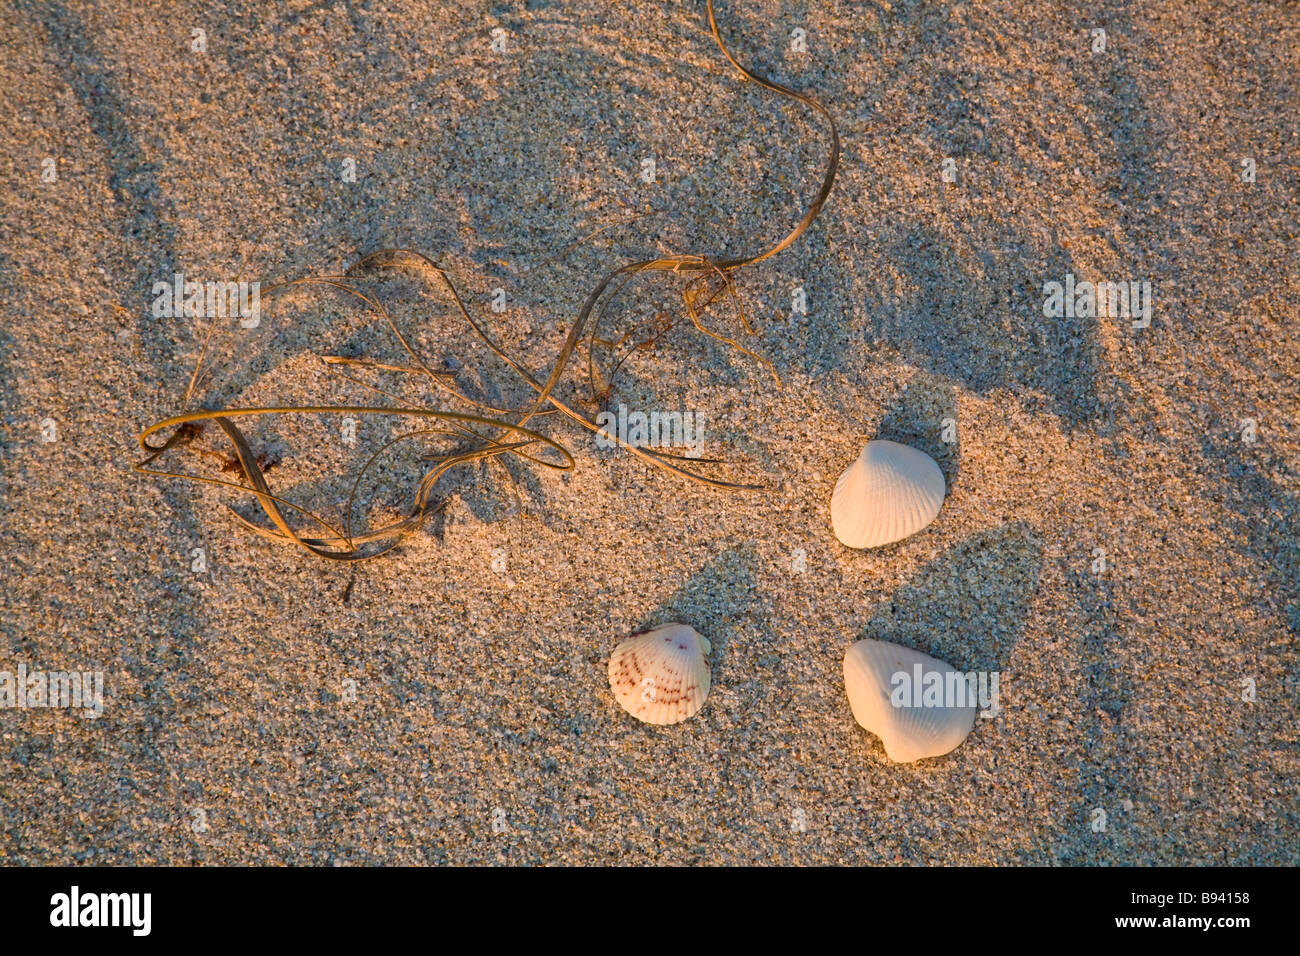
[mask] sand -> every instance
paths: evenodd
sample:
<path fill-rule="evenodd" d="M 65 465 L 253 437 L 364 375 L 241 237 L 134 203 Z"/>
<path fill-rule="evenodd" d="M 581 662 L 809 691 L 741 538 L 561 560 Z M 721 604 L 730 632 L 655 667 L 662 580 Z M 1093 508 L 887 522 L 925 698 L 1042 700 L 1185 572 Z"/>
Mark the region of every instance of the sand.
<path fill-rule="evenodd" d="M 826 128 L 809 111 L 747 84 L 720 58 L 695 2 L 88 3 L 1 7 L 0 396 L 4 512 L 0 522 L 0 669 L 102 671 L 103 715 L 0 707 L 0 862 L 138 864 L 1291 864 L 1300 863 L 1296 643 L 1300 625 L 1300 348 L 1296 343 L 1300 18 L 1293 5 L 1244 3 L 983 4 L 726 2 L 718 13 L 741 62 L 822 99 L 841 125 L 843 160 L 829 206 L 798 244 L 735 276 L 756 333 L 744 336 L 726 307 L 714 317 L 776 370 L 685 328 L 623 366 L 612 404 L 698 412 L 722 476 L 764 484 L 763 492 L 723 493 L 664 474 L 552 415 L 532 423 L 574 453 L 570 472 L 511 462 L 524 512 L 499 467 L 466 472 L 442 516 L 391 556 L 350 568 L 242 531 L 218 489 L 133 474 L 139 431 L 180 408 L 207 320 L 154 317 L 152 286 L 173 276 L 250 281 L 333 272 L 380 246 L 413 246 L 447 264 L 471 307 L 533 372 L 544 373 L 598 276 L 627 260 L 682 250 L 732 256 L 766 249 L 796 222 L 822 174 Z M 841 681 L 844 649 L 869 635 L 1000 676 L 1001 710 L 948 756 L 900 766 L 852 719 Z M 942 465 L 950 494 L 924 533 L 877 552 L 844 549 L 829 529 L 830 489 L 865 441 L 878 435 L 920 446 Z M 365 397 L 319 370 L 315 350 L 373 345 L 351 308 L 304 300 L 227 346 L 234 373 L 222 397 L 298 404 L 336 388 L 338 403 Z M 698 717 L 666 729 L 637 724 L 611 698 L 604 669 L 613 645 L 633 628 L 676 619 L 712 640 L 713 691 Z M 346 498 L 314 455 L 347 457 L 334 420 L 249 426 L 257 448 L 284 458 L 267 478 L 287 492 Z M 529 394 L 411 287 L 403 315 L 424 347 L 504 403 Z M 1044 286 L 1077 280 L 1151 283 L 1152 318 L 1043 315 Z M 657 312 L 681 315 L 680 279 L 641 279 L 609 312 L 611 331 Z M 375 515 L 406 502 L 412 476 L 395 468 L 367 503 Z M 583 359 L 568 371 L 559 393 L 585 411 Z M 216 475 L 214 461 L 179 454 L 172 463 Z M 392 423 L 364 423 L 372 442 Z"/>

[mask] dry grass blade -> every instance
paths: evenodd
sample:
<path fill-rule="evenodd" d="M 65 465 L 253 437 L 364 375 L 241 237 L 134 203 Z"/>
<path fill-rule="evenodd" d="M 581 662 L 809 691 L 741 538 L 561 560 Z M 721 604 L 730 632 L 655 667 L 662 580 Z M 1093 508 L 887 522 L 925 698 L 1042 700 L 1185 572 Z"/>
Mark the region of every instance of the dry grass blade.
<path fill-rule="evenodd" d="M 421 527 L 427 516 L 437 510 L 430 496 L 437 479 L 454 467 L 493 456 L 517 452 L 519 447 L 539 443 L 552 449 L 561 457 L 559 462 L 530 457 L 537 464 L 563 471 L 574 467 L 574 459 L 562 445 L 532 430 L 475 415 L 415 408 L 359 406 L 295 406 L 194 411 L 150 425 L 140 437 L 141 447 L 152 454 L 134 467 L 141 473 L 200 482 L 253 494 L 274 527 L 258 526 L 235 513 L 243 525 L 264 536 L 293 543 L 320 557 L 335 560 L 357 560 L 379 556 L 399 544 L 402 538 Z M 382 452 L 394 443 L 421 434 L 457 434 L 450 429 L 431 430 L 399 436 L 374 455 L 356 476 L 349 500 L 348 521 L 342 530 L 305 508 L 274 494 L 244 436 L 231 419 L 291 414 L 322 414 L 407 416 L 444 421 L 454 426 L 479 425 L 521 435 L 524 441 L 507 443 L 487 438 L 485 446 L 438 458 L 436 466 L 422 478 L 410 513 L 402 520 L 358 536 L 350 533 L 350 515 L 357 487 L 365 473 Z M 195 474 L 156 469 L 147 467 L 168 450 L 188 442 L 198 433 L 194 423 L 215 421 L 235 449 L 245 485 Z M 286 520 L 282 506 L 304 516 L 327 531 L 328 537 L 305 538 Z M 156 446 L 148 443 L 149 436 L 168 428 L 175 429 L 165 443 Z M 358 546 L 380 542 L 378 547 L 364 549 Z"/>
<path fill-rule="evenodd" d="M 452 468 L 482 462 L 501 464 L 519 496 L 518 485 L 502 459 L 509 455 L 546 468 L 571 469 L 575 461 L 564 445 L 525 426 L 534 418 L 559 413 L 593 434 L 611 438 L 627 452 L 674 475 L 718 489 L 753 490 L 761 486 L 724 481 L 696 471 L 699 466 L 722 463 L 717 459 L 695 459 L 625 443 L 555 395 L 573 354 L 586 337 L 588 378 L 593 400 L 605 401 L 613 390 L 614 378 L 629 354 L 652 345 L 683 320 L 661 322 L 649 339 L 636 341 L 620 360 L 617 349 L 632 339 L 630 331 L 612 342 L 599 337 L 600 322 L 615 298 L 636 277 L 648 272 L 687 276 L 683 297 L 687 318 L 697 331 L 760 362 L 781 382 L 769 360 L 706 324 L 702 316 L 720 295 L 731 297 L 741 329 L 752 334 L 732 273 L 775 255 L 795 242 L 810 227 L 829 197 L 839 164 L 840 144 L 834 119 L 816 99 L 773 82 L 741 65 L 726 47 L 718 26 L 713 0 L 707 0 L 708 26 L 723 56 L 748 81 L 811 108 L 828 122 L 831 144 L 823 182 L 798 223 L 772 247 L 743 258 L 721 259 L 686 253 L 624 264 L 602 277 L 582 305 L 544 381 L 508 353 L 470 313 L 445 269 L 423 253 L 407 249 L 382 249 L 363 257 L 342 275 L 309 276 L 274 283 L 261 291 L 266 296 L 296 288 L 319 287 L 357 298 L 378 316 L 410 361 L 406 364 L 332 354 L 318 355 L 326 367 L 345 380 L 394 400 L 391 406 L 317 405 L 189 410 L 149 426 L 138 438 L 148 457 L 134 467 L 143 474 L 189 480 L 235 490 L 255 497 L 270 525 L 259 524 L 234 512 L 241 525 L 259 535 L 297 546 L 320 558 L 352 562 L 388 553 L 446 503 L 434 500 L 434 487 Z M 342 529 L 270 490 L 264 468 L 235 419 L 318 414 L 378 415 L 415 418 L 435 425 L 395 437 L 370 456 L 353 480 Z M 488 351 L 534 393 L 529 401 L 514 409 L 493 406 L 457 387 L 455 375 L 432 368 L 410 343 L 378 296 L 364 286 L 377 275 L 412 270 L 426 280 L 431 275 L 455 305 L 456 314 Z M 353 532 L 351 519 L 361 481 L 381 457 L 402 441 L 434 437 L 462 439 L 468 447 L 424 457 L 432 466 L 419 480 L 407 515 L 376 529 Z M 233 467 L 242 482 L 151 467 L 164 454 L 191 444 L 207 422 L 214 422 L 234 450 Z M 413 405 L 378 386 L 341 373 L 343 368 L 400 373 L 429 382 L 434 393 L 475 409 L 475 414 Z M 188 406 L 210 369 L 204 369 L 217 325 L 209 327 L 184 399 Z M 594 352 L 597 346 L 609 347 L 614 357 L 605 383 L 597 385 Z M 303 518 L 322 531 L 311 535 L 293 525 Z M 169 437 L 155 446 L 149 438 L 170 429 Z"/>

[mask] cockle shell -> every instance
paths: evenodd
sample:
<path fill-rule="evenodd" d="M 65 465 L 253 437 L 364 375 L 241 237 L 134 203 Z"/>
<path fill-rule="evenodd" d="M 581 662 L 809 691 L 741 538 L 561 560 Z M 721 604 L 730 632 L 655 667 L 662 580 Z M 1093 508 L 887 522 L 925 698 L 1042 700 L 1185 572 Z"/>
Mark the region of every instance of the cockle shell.
<path fill-rule="evenodd" d="M 936 462 L 922 451 L 887 440 L 874 440 L 867 443 L 860 456 L 838 479 L 831 501 L 832 525 L 837 538 L 851 548 L 873 548 L 897 542 L 923 529 L 937 516 L 945 497 L 946 487 L 943 474 Z"/>
<path fill-rule="evenodd" d="M 973 689 L 966 684 L 966 676 L 949 665 L 915 650 L 883 641 L 867 639 L 853 644 L 846 653 L 843 666 L 846 691 L 854 718 L 862 727 L 879 737 L 890 760 L 897 762 L 909 762 L 948 753 L 961 744 L 973 728 L 977 710 Z M 946 693 L 926 707 L 923 689 L 926 683 L 935 680 L 924 675 L 938 673 L 946 691 L 961 680 L 965 689 L 961 696 Z M 969 706 L 954 706 L 965 702 Z"/>
<path fill-rule="evenodd" d="M 688 625 L 666 624 L 648 631 L 632 635 L 620 643 L 611 656 L 608 670 L 611 689 L 618 703 L 636 718 L 650 724 L 665 725 L 680 722 L 696 714 L 703 705 L 710 688 L 710 671 L 705 656 L 711 650 L 709 642 Z"/>

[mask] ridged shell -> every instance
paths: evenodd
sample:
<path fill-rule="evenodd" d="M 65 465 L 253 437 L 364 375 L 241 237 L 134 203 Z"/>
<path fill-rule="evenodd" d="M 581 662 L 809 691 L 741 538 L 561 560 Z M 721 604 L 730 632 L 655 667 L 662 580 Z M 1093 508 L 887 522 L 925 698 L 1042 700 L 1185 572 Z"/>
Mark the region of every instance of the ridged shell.
<path fill-rule="evenodd" d="M 926 673 L 939 672 L 946 688 L 956 681 L 947 675 L 962 673 L 945 663 L 915 650 L 886 642 L 868 639 L 852 644 L 844 658 L 845 688 L 855 720 L 864 728 L 880 738 L 890 761 L 909 762 L 948 753 L 961 744 L 972 729 L 978 708 L 970 688 L 963 692 L 970 706 L 915 706 L 910 691 L 916 684 L 916 668 L 919 664 L 923 689 Z M 899 695 L 905 705 L 896 708 L 891 697 L 899 686 L 903 688 Z M 896 682 L 895 674 L 906 674 L 909 680 Z M 944 703 L 958 702 L 956 696 L 944 699 Z"/>
<path fill-rule="evenodd" d="M 666 624 L 648 631 L 630 636 L 619 644 L 611 656 L 608 670 L 611 689 L 618 703 L 635 717 L 645 722 L 658 725 L 673 724 L 689 718 L 698 712 L 704 703 L 710 688 L 710 671 L 705 656 L 710 650 L 709 642 L 688 625 Z"/>
<path fill-rule="evenodd" d="M 874 548 L 897 542 L 921 530 L 934 520 L 941 508 L 946 490 L 944 476 L 936 462 L 922 451 L 888 440 L 872 440 L 866 445 L 859 457 L 838 479 L 831 501 L 832 525 L 837 538 L 849 548 Z"/>

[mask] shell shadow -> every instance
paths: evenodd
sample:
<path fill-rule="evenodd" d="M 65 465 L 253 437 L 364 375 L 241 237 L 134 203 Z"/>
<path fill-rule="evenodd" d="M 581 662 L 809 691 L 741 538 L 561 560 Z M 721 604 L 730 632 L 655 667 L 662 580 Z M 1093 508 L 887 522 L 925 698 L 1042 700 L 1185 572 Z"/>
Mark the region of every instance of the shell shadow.
<path fill-rule="evenodd" d="M 1134 690 L 1132 677 L 1116 661 L 1112 649 L 1120 638 L 1121 629 L 1114 609 L 1118 603 L 1117 588 L 1113 577 L 1090 572 L 1081 568 L 1072 568 L 1065 572 L 1070 590 L 1076 596 L 1087 622 L 1078 637 L 1078 648 L 1085 664 L 1083 669 L 1086 680 L 1080 691 L 1089 721 L 1094 720 L 1096 708 L 1115 718 L 1119 719 Z"/>
<path fill-rule="evenodd" d="M 943 379 L 923 374 L 913 379 L 888 409 L 874 437 L 911 446 L 925 452 L 938 463 L 950 492 L 960 471 L 960 434 L 957 428 L 956 396 L 954 387 Z"/>
<path fill-rule="evenodd" d="M 1104 360 L 1094 319 L 1062 319 L 1044 327 L 1039 320 L 1042 296 L 1018 274 L 1024 270 L 1024 257 L 986 254 L 977 263 L 936 230 L 920 224 L 896 236 L 889 252 L 909 276 L 912 291 L 904 297 L 888 326 L 873 330 L 874 337 L 889 339 L 911 362 L 960 382 L 982 396 L 1000 388 L 1035 389 L 1050 397 L 1052 411 L 1074 428 L 1095 420 L 1100 413 L 1098 376 Z M 1047 275 L 1062 277 L 1073 269 L 1072 258 L 1059 249 L 1042 253 Z M 1008 314 L 1019 317 L 1016 321 L 990 326 L 970 321 L 971 316 Z M 949 316 L 960 316 L 962 321 L 948 321 Z"/>
<path fill-rule="evenodd" d="M 1034 531 L 1024 522 L 1017 521 L 977 533 L 944 552 L 921 571 L 912 582 L 899 589 L 863 628 L 860 636 L 897 643 L 920 650 L 964 670 L 1003 671 L 1013 649 L 1022 634 L 1029 606 L 1041 575 L 1042 549 Z"/>
<path fill-rule="evenodd" d="M 1274 590 L 1271 600 L 1280 610 L 1282 624 L 1296 637 L 1300 636 L 1300 499 L 1292 495 L 1263 468 L 1242 456 L 1221 434 L 1207 433 L 1199 440 L 1203 458 L 1212 464 L 1211 476 L 1218 488 L 1218 496 L 1233 513 L 1229 520 L 1236 526 L 1236 551 L 1255 563 Z M 1276 470 L 1285 474 L 1286 465 L 1279 463 Z"/>
<path fill-rule="evenodd" d="M 1124 712 L 1135 692 L 1133 677 L 1118 660 L 1114 650 L 1121 631 L 1115 610 L 1118 590 L 1113 577 L 1074 567 L 1066 572 L 1069 591 L 1076 596 L 1086 622 L 1073 642 L 1082 666 L 1083 679 L 1077 686 L 1076 732 L 1085 743 L 1078 766 L 1076 791 L 1070 803 L 1069 825 L 1085 832 L 1091 827 L 1095 839 L 1081 846 L 1064 834 L 1053 851 L 1053 863 L 1093 865 L 1131 853 L 1133 849 L 1117 824 L 1123 817 L 1122 795 L 1141 791 L 1130 765 L 1135 743 L 1126 740 L 1134 725 L 1124 719 Z"/>
<path fill-rule="evenodd" d="M 743 630 L 747 622 L 766 621 L 768 608 L 764 601 L 753 599 L 759 592 L 757 585 L 758 554 L 751 545 L 740 545 L 713 558 L 639 623 L 638 629 L 648 628 L 673 621 L 689 624 L 706 637 L 712 646 L 711 659 L 714 667 L 715 681 L 725 657 L 722 653 Z M 746 596 L 743 602 L 737 600 L 738 595 Z"/>
<path fill-rule="evenodd" d="M 13 384 L 16 380 L 11 360 L 17 353 L 15 340 L 9 332 L 0 327 L 0 410 L 0 457 L 9 460 L 14 451 L 10 444 L 17 445 L 13 438 L 19 419 L 16 411 L 19 407 L 18 394 Z M 5 493 L 4 501 L 13 501 L 8 488 L 15 478 L 8 467 L 0 472 L 0 487 Z M 0 255 L 0 268 L 9 269 L 9 258 Z"/>

